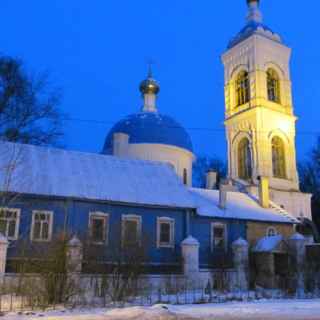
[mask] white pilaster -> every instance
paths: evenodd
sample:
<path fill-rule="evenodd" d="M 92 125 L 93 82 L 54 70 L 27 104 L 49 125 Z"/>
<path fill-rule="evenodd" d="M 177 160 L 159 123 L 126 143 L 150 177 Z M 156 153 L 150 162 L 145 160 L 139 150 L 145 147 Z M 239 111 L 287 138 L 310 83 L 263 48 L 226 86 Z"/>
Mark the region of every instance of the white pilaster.
<path fill-rule="evenodd" d="M 9 243 L 6 237 L 4 236 L 0 233 L 0 277 L 3 277 L 5 273 L 7 256 L 7 251 Z"/>

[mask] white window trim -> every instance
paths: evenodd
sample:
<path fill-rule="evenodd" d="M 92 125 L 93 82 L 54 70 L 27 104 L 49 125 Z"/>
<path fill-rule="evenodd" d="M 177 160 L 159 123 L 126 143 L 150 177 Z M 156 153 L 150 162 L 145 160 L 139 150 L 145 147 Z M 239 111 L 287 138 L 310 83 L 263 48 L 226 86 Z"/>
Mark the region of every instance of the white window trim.
<path fill-rule="evenodd" d="M 122 246 L 124 243 L 124 229 L 125 231 L 124 225 L 125 221 L 134 221 L 138 222 L 138 236 L 139 240 L 138 241 L 141 246 L 142 238 L 142 217 L 138 215 L 129 214 L 127 215 L 122 215 L 121 230 L 121 240 Z"/>
<path fill-rule="evenodd" d="M 53 222 L 53 211 L 41 210 L 33 210 L 32 213 L 32 220 L 30 236 L 30 240 L 34 242 L 50 242 L 52 238 Z M 48 239 L 34 239 L 33 236 L 34 226 L 35 220 L 35 216 L 37 213 L 41 213 L 43 214 L 50 215 L 50 221 L 48 233 Z"/>
<path fill-rule="evenodd" d="M 94 211 L 96 212 L 90 212 L 89 215 L 89 229 L 90 237 L 92 236 L 91 223 L 92 219 L 90 218 L 94 217 L 103 218 L 105 219 L 105 240 L 103 241 L 92 241 L 93 244 L 100 245 L 108 245 L 109 241 L 109 216 L 111 216 L 107 213 L 102 212 L 98 211 Z"/>
<path fill-rule="evenodd" d="M 6 235 L 2 235 L 4 236 L 9 240 L 18 240 L 19 233 L 20 219 L 21 213 L 21 209 L 15 208 L 1 207 L 0 210 L 7 211 L 9 211 L 16 212 L 17 216 L 16 226 L 15 230 L 15 234 L 14 237 L 9 237 Z"/>
<path fill-rule="evenodd" d="M 214 227 L 216 226 L 223 227 L 224 229 L 224 251 L 227 251 L 228 245 L 228 238 L 227 229 L 227 225 L 226 223 L 218 222 L 212 222 L 211 225 L 211 250 L 213 253 L 216 249 L 214 245 Z"/>
<path fill-rule="evenodd" d="M 278 235 L 278 231 L 277 231 L 276 227 L 271 226 L 267 228 L 266 235 L 267 237 L 271 237 L 272 235 L 268 234 L 271 233 L 269 232 L 273 230 L 274 231 L 274 235 L 273 236 L 274 236 Z"/>
<path fill-rule="evenodd" d="M 171 218 L 165 217 L 157 217 L 157 248 L 174 248 L 175 246 L 175 220 Z M 160 230 L 161 223 L 169 223 L 170 225 L 170 241 L 168 244 L 164 244 L 160 243 Z"/>

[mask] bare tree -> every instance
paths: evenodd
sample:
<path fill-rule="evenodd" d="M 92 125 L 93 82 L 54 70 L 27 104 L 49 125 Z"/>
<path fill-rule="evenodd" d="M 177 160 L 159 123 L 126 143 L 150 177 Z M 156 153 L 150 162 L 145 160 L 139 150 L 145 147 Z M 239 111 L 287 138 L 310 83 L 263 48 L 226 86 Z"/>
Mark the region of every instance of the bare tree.
<path fill-rule="evenodd" d="M 320 138 L 319 136 L 316 146 L 313 148 L 308 160 L 304 162 L 299 164 L 299 168 L 300 182 L 301 190 L 305 192 L 311 193 L 313 194 L 312 201 L 312 208 L 313 218 L 320 231 Z"/>
<path fill-rule="evenodd" d="M 80 287 L 70 275 L 73 271 L 68 262 L 68 243 L 71 237 L 67 234 L 63 232 L 55 235 L 51 241 L 47 243 L 31 243 L 27 240 L 20 244 L 18 249 L 19 253 L 19 258 L 16 262 L 16 271 L 20 277 L 19 286 L 17 292 L 21 291 L 25 294 L 28 294 L 36 288 L 39 296 L 46 305 L 69 302 L 71 298 L 80 294 Z M 30 284 L 30 278 L 32 279 L 33 285 Z"/>
<path fill-rule="evenodd" d="M 119 237 L 114 238 L 108 245 L 95 245 L 89 235 L 84 242 L 84 262 L 85 272 L 92 274 L 96 274 L 100 281 L 101 295 L 106 301 L 119 302 L 123 302 L 130 297 L 137 297 L 139 290 L 138 285 L 141 281 L 141 276 L 145 271 L 146 264 L 148 260 L 148 248 L 147 243 L 151 242 L 148 235 L 144 234 L 137 241 L 126 243 Z M 116 235 L 121 235 L 121 223 L 115 223 L 112 227 Z"/>
<path fill-rule="evenodd" d="M 218 179 L 224 178 L 226 175 L 226 165 L 223 161 L 216 157 L 200 156 L 199 156 L 193 166 L 193 182 L 195 187 L 197 187 L 204 188 L 206 184 L 206 175 L 209 170 L 213 170 L 217 172 L 218 174 Z"/>
<path fill-rule="evenodd" d="M 0 136 L 3 140 L 38 145 L 53 145 L 58 143 L 63 134 L 62 129 L 62 124 L 63 116 L 58 107 L 60 100 L 60 93 L 55 89 L 50 88 L 49 82 L 47 74 L 32 76 L 27 73 L 21 60 L 4 56 L 0 56 Z"/>

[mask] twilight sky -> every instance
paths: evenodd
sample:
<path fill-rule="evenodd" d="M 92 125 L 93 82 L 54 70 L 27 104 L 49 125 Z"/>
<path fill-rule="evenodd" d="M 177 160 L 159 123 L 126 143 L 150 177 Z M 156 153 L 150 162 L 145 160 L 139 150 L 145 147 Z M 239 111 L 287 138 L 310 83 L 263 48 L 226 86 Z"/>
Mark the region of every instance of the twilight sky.
<path fill-rule="evenodd" d="M 158 104 L 160 111 L 172 116 L 189 129 L 197 154 L 226 156 L 225 135 L 223 129 L 224 106 L 223 85 L 223 70 L 220 58 L 230 40 L 244 25 L 246 13 L 246 0 L 219 0 L 156 0 L 152 2 L 143 0 L 1 0 L 0 5 L 0 53 L 22 58 L 30 71 L 49 71 L 54 85 L 62 88 L 64 95 L 62 109 L 72 118 L 98 120 L 106 123 L 71 121 L 66 122 L 66 146 L 71 149 L 96 152 L 101 150 L 106 135 L 113 123 L 128 114 L 137 112 L 142 104 L 138 89 L 139 82 L 146 76 L 146 62 L 151 59 L 155 61 L 154 76 L 162 84 Z M 305 5 L 299 1 L 285 0 L 262 0 L 261 8 L 267 25 L 282 36 L 286 44 L 293 48 L 293 53 L 291 66 L 295 112 L 298 117 L 297 138 L 298 157 L 302 159 L 316 141 L 316 133 L 320 134 L 320 102 L 319 77 L 320 73 L 319 0 L 311 0 Z"/>

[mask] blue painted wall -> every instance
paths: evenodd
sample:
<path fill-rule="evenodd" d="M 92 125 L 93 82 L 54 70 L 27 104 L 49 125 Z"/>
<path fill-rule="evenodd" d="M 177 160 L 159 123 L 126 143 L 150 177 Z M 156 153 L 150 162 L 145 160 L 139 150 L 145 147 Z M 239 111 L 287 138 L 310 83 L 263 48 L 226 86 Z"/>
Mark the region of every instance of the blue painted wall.
<path fill-rule="evenodd" d="M 186 211 L 174 209 L 123 205 L 119 204 L 101 203 L 91 201 L 48 199 L 24 197 L 11 204 L 11 207 L 20 208 L 21 212 L 19 232 L 19 240 L 11 242 L 8 252 L 8 257 L 13 258 L 19 256 L 19 244 L 25 239 L 30 239 L 30 231 L 32 220 L 32 210 L 46 210 L 54 212 L 54 218 L 53 233 L 57 234 L 65 229 L 70 234 L 76 234 L 83 238 L 87 235 L 88 231 L 89 216 L 90 212 L 99 211 L 109 214 L 109 241 L 108 246 L 100 248 L 99 255 L 100 260 L 108 261 L 113 248 L 117 247 L 121 238 L 121 216 L 129 214 L 138 215 L 142 217 L 142 239 L 147 248 L 148 262 L 155 264 L 179 264 L 181 260 L 181 250 L 180 245 L 187 235 L 186 216 Z M 246 238 L 246 222 L 233 220 L 219 220 L 210 218 L 206 218 L 193 214 L 190 219 L 190 234 L 200 241 L 200 266 L 204 268 L 211 267 L 213 259 L 219 259 L 225 252 L 211 251 L 211 223 L 215 221 L 219 222 L 223 222 L 227 224 L 229 254 L 231 243 L 241 237 Z M 156 245 L 157 217 L 167 217 L 175 219 L 175 249 L 163 248 L 158 249 Z"/>
<path fill-rule="evenodd" d="M 62 200 L 55 200 L 51 199 L 49 200 L 38 198 L 24 198 L 20 197 L 13 203 L 12 201 L 8 207 L 21 209 L 20 217 L 19 232 L 18 241 L 10 241 L 8 252 L 8 257 L 10 258 L 15 257 L 21 254 L 21 250 L 24 245 L 23 243 L 30 240 L 30 234 L 32 222 L 32 210 L 45 210 L 54 212 L 53 221 L 53 234 L 57 234 L 64 230 L 64 228 L 67 224 L 67 202 Z"/>
<path fill-rule="evenodd" d="M 53 234 L 57 234 L 64 230 L 71 234 L 75 234 L 84 239 L 88 233 L 89 216 L 90 212 L 99 211 L 109 214 L 109 231 L 108 246 L 99 250 L 101 260 L 108 260 L 112 249 L 118 246 L 121 238 L 120 225 L 121 227 L 121 216 L 129 214 L 141 216 L 142 222 L 142 239 L 147 249 L 148 261 L 157 264 L 161 263 L 172 264 L 179 263 L 181 254 L 180 243 L 186 238 L 185 211 L 165 208 L 150 208 L 138 206 L 129 206 L 117 204 L 100 203 L 88 201 L 47 199 L 33 198 L 21 198 L 17 202 L 11 203 L 10 207 L 21 209 L 19 233 L 19 237 L 18 241 L 12 241 L 8 251 L 8 257 L 13 258 L 19 255 L 19 244 L 24 240 L 29 240 L 32 221 L 32 210 L 46 210 L 54 212 L 53 219 Z M 175 219 L 175 248 L 157 248 L 156 244 L 157 230 L 157 217 L 167 217 Z"/>
<path fill-rule="evenodd" d="M 191 221 L 191 233 L 200 243 L 199 260 L 200 258 L 200 267 L 205 268 L 211 267 L 215 264 L 215 260 L 220 259 L 221 257 L 226 255 L 230 257 L 232 253 L 231 250 L 231 244 L 240 237 L 246 239 L 246 223 L 245 221 L 213 219 L 213 218 L 202 217 L 197 215 L 193 215 Z M 218 222 L 225 223 L 227 227 L 227 243 L 228 245 L 227 252 L 224 250 L 211 250 L 211 226 L 212 222 Z"/>
<path fill-rule="evenodd" d="M 119 244 L 121 233 L 121 216 L 129 214 L 141 216 L 142 222 L 142 240 L 147 248 L 149 262 L 156 263 L 174 263 L 179 262 L 179 258 L 181 254 L 180 243 L 184 240 L 186 232 L 185 219 L 185 211 L 170 209 L 152 208 L 127 206 L 121 205 L 92 203 L 80 201 L 73 202 L 73 213 L 69 216 L 71 217 L 69 227 L 72 232 L 79 232 L 83 234 L 87 232 L 88 226 L 89 213 L 92 211 L 101 211 L 109 214 L 110 223 L 109 244 L 110 248 L 115 247 Z M 167 217 L 175 219 L 175 249 L 161 248 L 156 248 L 157 217 Z"/>

